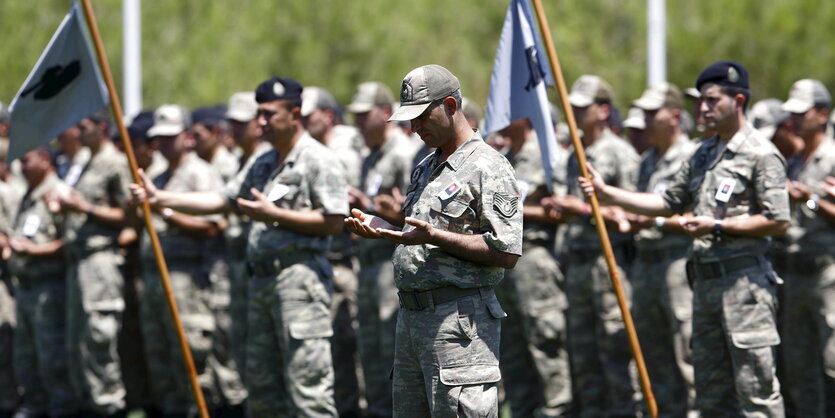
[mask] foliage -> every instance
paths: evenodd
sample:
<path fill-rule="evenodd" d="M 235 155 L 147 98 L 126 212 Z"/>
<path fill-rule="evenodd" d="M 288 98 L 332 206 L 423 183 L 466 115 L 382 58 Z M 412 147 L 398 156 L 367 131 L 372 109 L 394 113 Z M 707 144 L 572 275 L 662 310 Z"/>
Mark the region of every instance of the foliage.
<path fill-rule="evenodd" d="M 415 66 L 434 62 L 449 67 L 462 81 L 464 94 L 483 104 L 487 96 L 494 55 L 507 5 L 507 0 L 423 0 L 414 2 L 315 0 L 277 2 L 270 0 L 146 0 L 142 5 L 143 96 L 147 108 L 169 102 L 193 106 L 223 102 L 235 91 L 250 89 L 271 74 L 294 76 L 304 84 L 328 87 L 342 103 L 349 101 L 356 85 L 365 80 L 380 80 L 396 90 L 403 75 Z M 708 0 L 700 1 L 668 0 L 668 79 L 681 86 L 690 86 L 702 68 L 717 59 L 738 59 L 750 69 L 754 99 L 772 97 L 785 98 L 792 82 L 800 78 L 815 77 L 835 87 L 835 72 L 829 71 L 835 49 L 827 27 L 835 18 L 835 3 L 818 0 Z M 617 92 L 617 102 L 622 108 L 641 93 L 646 80 L 646 2 L 638 0 L 544 0 L 564 74 L 569 83 L 585 72 L 598 74 L 609 80 Z M 0 1 L 0 56 L 4 77 L 0 78 L 0 100 L 9 103 L 69 7 L 70 0 Z M 120 0 L 92 0 L 117 84 L 121 83 L 122 18 Z"/>

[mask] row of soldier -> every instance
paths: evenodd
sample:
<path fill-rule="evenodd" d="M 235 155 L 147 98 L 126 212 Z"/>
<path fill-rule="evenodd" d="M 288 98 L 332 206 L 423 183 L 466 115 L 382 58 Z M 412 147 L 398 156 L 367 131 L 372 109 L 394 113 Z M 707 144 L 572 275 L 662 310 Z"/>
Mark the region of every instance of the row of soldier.
<path fill-rule="evenodd" d="M 357 238 L 340 227 L 310 233 L 291 227 L 293 234 L 263 241 L 264 230 L 285 224 L 262 217 L 272 202 L 292 200 L 302 206 L 321 200 L 322 213 L 341 219 L 349 205 L 402 225 L 402 204 L 415 165 L 432 151 L 401 126 L 387 122 L 396 103 L 389 89 L 381 83 L 361 83 L 349 107 L 358 130 L 343 124 L 340 106 L 326 90 L 276 78 L 261 84 L 257 92 L 235 94 L 227 107 L 202 108 L 192 112 L 170 104 L 136 117 L 129 128 L 137 159 L 148 182 L 133 189 L 155 189 L 154 220 L 169 267 L 173 289 L 205 394 L 219 416 L 240 416 L 248 396 L 252 416 L 359 414 L 361 398 L 366 416 L 392 415 L 390 371 L 393 363 L 394 329 L 399 304 L 392 263 L 394 243 Z M 18 382 L 0 385 L 11 391 L 2 407 L 32 415 L 118 416 L 131 406 L 147 406 L 151 415 L 184 416 L 194 412 L 185 371 L 150 248 L 129 193 L 125 158 L 113 143 L 108 118 L 101 113 L 81 121 L 58 138 L 58 155 L 44 148 L 30 152 L 4 173 L 6 283 L 17 299 L 14 368 Z M 606 415 L 635 416 L 639 399 L 622 321 L 583 191 L 575 180 L 580 170 L 561 129 L 560 165 L 554 168 L 556 193 L 548 195 L 535 134 L 526 120 L 518 120 L 488 140 L 505 154 L 514 167 L 525 205 L 524 254 L 495 291 L 508 315 L 503 327 L 501 361 L 505 395 L 514 416 Z M 763 102 L 752 107 L 753 123 L 788 159 L 795 232 L 772 248 L 775 265 L 786 266 L 786 301 L 785 356 L 793 367 L 785 368 L 785 389 L 800 416 L 823 416 L 825 371 L 832 370 L 827 344 L 825 277 L 829 203 L 832 148 L 826 129 L 831 99 L 820 82 L 805 79 L 794 85 L 787 103 Z M 663 416 L 684 416 L 695 409 L 690 339 L 693 296 L 684 269 L 692 239 L 674 218 L 635 216 L 614 205 L 602 207 Z M 683 129 L 685 97 L 670 83 L 650 87 L 638 100 L 621 128 L 613 116 L 614 90 L 598 76 L 583 76 L 574 84 L 570 97 L 587 157 L 608 185 L 660 194 L 699 145 Z M 301 259 L 311 270 L 286 272 L 307 289 L 296 312 L 278 312 L 272 288 L 282 265 L 297 265 Z M 285 167 L 317 171 L 322 196 L 310 196 L 299 184 L 309 178 L 292 170 L 274 178 Z M 750 376 L 742 385 L 775 387 L 773 376 Z M 292 148 L 279 144 L 283 134 L 307 131 Z M 298 101 L 298 110 L 261 107 L 276 100 Z M 270 166 L 262 156 L 270 151 L 285 155 L 280 167 Z M 259 245 L 282 246 L 280 261 Z M 464 111 L 477 127 L 478 114 L 465 102 Z M 760 347 L 773 347 L 780 340 L 766 334 Z M 275 325 L 288 315 L 298 316 L 298 322 Z M 761 408 L 781 402 L 779 392 Z M 301 353 L 284 340 L 306 345 Z M 131 381 L 146 372 L 145 386 Z M 615 135 L 624 128 L 632 143 Z M 697 107 L 695 125 L 704 127 Z M 334 191 L 348 192 L 343 203 Z M 276 336 L 275 326 L 290 334 Z M 743 193 L 731 184 L 729 193 Z"/>

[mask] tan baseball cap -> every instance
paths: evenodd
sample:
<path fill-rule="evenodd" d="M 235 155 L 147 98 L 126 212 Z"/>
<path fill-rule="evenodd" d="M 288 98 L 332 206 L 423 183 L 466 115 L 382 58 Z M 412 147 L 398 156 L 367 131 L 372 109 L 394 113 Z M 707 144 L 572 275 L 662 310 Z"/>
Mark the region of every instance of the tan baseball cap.
<path fill-rule="evenodd" d="M 755 103 L 751 108 L 748 115 L 754 127 L 768 139 L 771 140 L 779 124 L 785 121 L 790 116 L 788 112 L 782 109 L 784 105 L 781 100 L 774 98 L 770 98 L 761 100 Z"/>
<path fill-rule="evenodd" d="M 680 109 L 683 108 L 683 96 L 680 90 L 673 84 L 665 82 L 661 82 L 653 85 L 645 90 L 639 99 L 633 101 L 634 106 L 645 111 L 654 111 L 663 107 L 667 107 Z"/>
<path fill-rule="evenodd" d="M 190 112 L 182 106 L 176 105 L 169 104 L 161 106 L 154 111 L 154 125 L 148 131 L 148 137 L 165 136 L 174 136 L 188 129 L 191 123 Z"/>
<path fill-rule="evenodd" d="M 310 115 L 315 109 L 326 109 L 336 110 L 340 107 L 332 94 L 323 88 L 312 86 L 304 87 L 301 97 L 302 97 L 301 116 L 305 117 Z"/>
<path fill-rule="evenodd" d="M 627 114 L 627 118 L 624 120 L 623 125 L 625 128 L 640 129 L 646 129 L 645 116 L 644 112 L 641 108 L 637 107 L 631 107 Z"/>
<path fill-rule="evenodd" d="M 432 64 L 416 68 L 408 73 L 404 78 L 401 84 L 400 95 L 400 106 L 389 119 L 389 121 L 409 121 L 419 116 L 435 101 L 447 97 L 460 90 L 459 80 L 448 70 L 440 65 Z"/>
<path fill-rule="evenodd" d="M 258 104 L 255 99 L 255 92 L 236 92 L 230 98 L 228 108 L 226 114 L 226 118 L 240 122 L 248 122 L 252 120 L 257 116 Z"/>
<path fill-rule="evenodd" d="M 394 102 L 394 98 L 390 89 L 380 82 L 364 82 L 359 85 L 353 97 L 352 102 L 348 105 L 347 110 L 353 113 L 363 113 L 368 112 L 376 106 L 391 106 Z"/>
<path fill-rule="evenodd" d="M 693 87 L 690 87 L 685 89 L 685 95 L 689 98 L 695 100 L 699 100 L 701 97 L 701 93 L 697 89 Z"/>
<path fill-rule="evenodd" d="M 569 101 L 572 106 L 579 107 L 586 107 L 592 104 L 597 100 L 613 101 L 614 95 L 611 86 L 604 80 L 598 76 L 590 75 L 583 75 L 574 82 L 569 95 Z"/>
<path fill-rule="evenodd" d="M 831 97 L 829 92 L 822 82 L 812 79 L 803 79 L 794 83 L 789 94 L 789 98 L 783 105 L 783 110 L 792 113 L 804 113 L 816 105 L 823 105 L 827 107 L 831 107 Z"/>

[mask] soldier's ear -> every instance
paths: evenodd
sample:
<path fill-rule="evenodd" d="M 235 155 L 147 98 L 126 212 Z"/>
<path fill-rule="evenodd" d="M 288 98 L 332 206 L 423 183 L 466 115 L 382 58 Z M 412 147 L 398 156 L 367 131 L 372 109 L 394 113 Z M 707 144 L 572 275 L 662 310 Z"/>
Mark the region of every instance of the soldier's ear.
<path fill-rule="evenodd" d="M 455 98 L 451 96 L 447 96 L 443 101 L 445 108 L 446 113 L 451 116 L 459 110 L 459 107 L 457 102 Z"/>

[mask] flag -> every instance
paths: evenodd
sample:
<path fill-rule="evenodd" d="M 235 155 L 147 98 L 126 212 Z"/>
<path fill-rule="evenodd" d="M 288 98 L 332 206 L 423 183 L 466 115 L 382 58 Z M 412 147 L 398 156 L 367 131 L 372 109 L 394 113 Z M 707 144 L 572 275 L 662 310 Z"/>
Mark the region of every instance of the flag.
<path fill-rule="evenodd" d="M 488 134 L 501 130 L 515 120 L 523 118 L 528 118 L 537 134 L 548 190 L 552 192 L 552 175 L 556 160 L 556 138 L 552 122 L 545 84 L 553 85 L 553 78 L 549 70 L 542 62 L 545 57 L 540 39 L 532 24 L 530 5 L 527 0 L 511 0 L 504 22 L 492 73 L 490 91 L 487 103 L 484 131 Z"/>
<path fill-rule="evenodd" d="M 90 46 L 86 23 L 78 4 L 74 2 L 70 11 L 64 19 L 19 91 L 10 105 L 10 140 L 8 157 L 9 161 L 48 142 L 70 126 L 104 108 L 108 103 L 109 95 Z"/>

